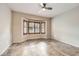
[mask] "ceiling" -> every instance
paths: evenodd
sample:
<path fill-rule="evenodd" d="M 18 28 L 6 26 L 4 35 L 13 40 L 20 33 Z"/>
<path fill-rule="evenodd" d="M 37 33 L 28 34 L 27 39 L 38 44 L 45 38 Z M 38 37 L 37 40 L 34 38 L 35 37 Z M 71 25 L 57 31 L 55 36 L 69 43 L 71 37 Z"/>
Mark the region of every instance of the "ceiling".
<path fill-rule="evenodd" d="M 50 11 L 47 11 L 49 10 L 43 11 L 41 8 L 40 3 L 8 3 L 8 5 L 12 10 L 25 13 L 31 14 L 39 16 L 48 17 L 52 17 L 60 14 L 69 10 L 78 6 L 79 6 L 79 4 L 77 3 L 47 3 L 48 8 L 49 7 L 52 7 L 54 9 Z"/>

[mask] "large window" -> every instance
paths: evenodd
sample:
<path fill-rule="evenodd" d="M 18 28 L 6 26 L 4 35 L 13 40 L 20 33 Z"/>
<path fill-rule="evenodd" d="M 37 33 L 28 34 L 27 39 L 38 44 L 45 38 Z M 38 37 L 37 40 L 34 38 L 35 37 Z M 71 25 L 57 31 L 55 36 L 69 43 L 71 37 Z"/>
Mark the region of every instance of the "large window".
<path fill-rule="evenodd" d="M 28 32 L 28 25 L 27 27 L 28 23 L 28 22 L 24 20 L 23 21 L 23 33 L 25 36 Z"/>
<path fill-rule="evenodd" d="M 34 33 L 34 29 L 35 31 L 34 26 L 34 22 L 30 21 L 28 23 L 28 33 Z"/>
<path fill-rule="evenodd" d="M 23 20 L 23 33 L 24 35 L 29 34 L 45 34 L 45 22 L 39 21 L 29 21 Z"/>
<path fill-rule="evenodd" d="M 35 30 L 35 33 L 38 33 L 39 35 L 40 31 L 40 22 L 34 22 L 35 28 L 34 26 Z"/>
<path fill-rule="evenodd" d="M 41 33 L 44 34 L 45 32 L 45 22 L 41 22 Z"/>

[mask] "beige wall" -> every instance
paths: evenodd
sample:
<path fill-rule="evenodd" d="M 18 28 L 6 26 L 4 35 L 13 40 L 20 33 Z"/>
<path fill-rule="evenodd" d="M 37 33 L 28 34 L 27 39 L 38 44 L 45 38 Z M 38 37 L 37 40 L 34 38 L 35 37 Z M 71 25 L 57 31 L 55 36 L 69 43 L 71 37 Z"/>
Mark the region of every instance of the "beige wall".
<path fill-rule="evenodd" d="M 15 43 L 22 42 L 28 39 L 32 39 L 41 38 L 50 38 L 51 37 L 50 35 L 51 31 L 50 33 L 51 29 L 49 28 L 51 28 L 50 24 L 51 26 L 50 22 L 51 24 L 50 19 L 51 18 L 47 18 L 33 15 L 23 13 L 12 11 L 12 25 L 13 37 L 12 35 L 13 39 L 13 41 L 12 39 L 13 43 Z M 46 23 L 45 27 L 47 27 L 45 29 L 46 33 L 44 34 L 28 34 L 23 36 L 23 34 L 22 30 L 23 32 L 22 27 L 23 29 L 22 24 L 22 18 L 25 18 L 37 20 L 45 21 Z"/>

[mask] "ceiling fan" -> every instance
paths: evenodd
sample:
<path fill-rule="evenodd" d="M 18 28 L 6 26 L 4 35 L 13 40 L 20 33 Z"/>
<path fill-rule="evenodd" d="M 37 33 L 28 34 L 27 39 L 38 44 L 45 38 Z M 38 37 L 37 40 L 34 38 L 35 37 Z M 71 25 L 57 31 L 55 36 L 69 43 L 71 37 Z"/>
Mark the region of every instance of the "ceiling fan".
<path fill-rule="evenodd" d="M 43 11 L 48 10 L 52 10 L 52 7 L 47 7 L 47 3 L 42 3 L 40 4 Z"/>

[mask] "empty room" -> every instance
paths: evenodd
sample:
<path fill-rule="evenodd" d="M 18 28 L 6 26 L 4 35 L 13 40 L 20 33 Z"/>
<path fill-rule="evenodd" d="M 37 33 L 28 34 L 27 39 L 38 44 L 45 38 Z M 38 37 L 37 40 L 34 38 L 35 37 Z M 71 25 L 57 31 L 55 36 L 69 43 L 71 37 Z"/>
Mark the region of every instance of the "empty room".
<path fill-rule="evenodd" d="M 0 56 L 79 56 L 79 4 L 77 3 L 0 3 Z"/>

